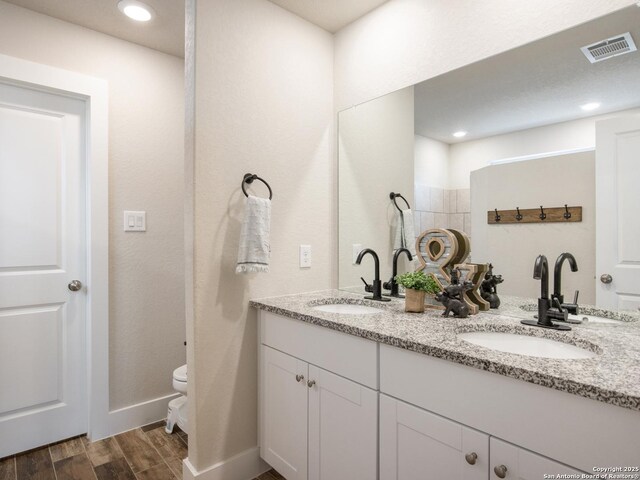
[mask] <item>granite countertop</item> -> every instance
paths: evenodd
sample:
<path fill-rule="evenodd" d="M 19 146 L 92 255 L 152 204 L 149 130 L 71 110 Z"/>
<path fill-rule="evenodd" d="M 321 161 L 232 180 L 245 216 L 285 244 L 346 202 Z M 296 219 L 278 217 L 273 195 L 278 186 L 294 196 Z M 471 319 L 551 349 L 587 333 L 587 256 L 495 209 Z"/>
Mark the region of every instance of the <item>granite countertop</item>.
<path fill-rule="evenodd" d="M 387 303 L 363 300 L 363 295 L 337 290 L 327 290 L 315 292 L 253 300 L 249 304 L 256 308 L 378 342 L 443 359 L 629 409 L 640 411 L 640 322 L 633 322 L 639 316 L 631 315 L 614 324 L 593 324 L 575 325 L 569 333 L 525 326 L 520 323 L 521 318 L 532 318 L 533 313 L 522 310 L 521 305 L 534 305 L 536 300 L 501 296 L 502 304 L 500 310 L 474 315 L 466 319 L 444 318 L 439 310 L 427 309 L 424 314 L 405 313 L 403 299 L 395 299 Z M 548 338 L 579 346 L 596 353 L 595 357 L 587 359 L 552 359 L 505 353 L 480 347 L 457 338 L 457 334 L 476 331 L 490 331 L 516 333 Z M 370 305 L 384 312 L 364 315 L 346 315 L 313 310 L 313 306 L 333 303 L 348 303 Z M 584 313 L 598 313 L 591 307 L 586 307 Z"/>

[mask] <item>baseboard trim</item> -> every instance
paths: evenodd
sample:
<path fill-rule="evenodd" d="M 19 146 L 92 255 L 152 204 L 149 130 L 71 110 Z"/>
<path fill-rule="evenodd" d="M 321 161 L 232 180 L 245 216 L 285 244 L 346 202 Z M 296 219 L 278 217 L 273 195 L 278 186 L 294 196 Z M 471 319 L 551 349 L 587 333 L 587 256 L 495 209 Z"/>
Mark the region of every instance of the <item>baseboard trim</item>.
<path fill-rule="evenodd" d="M 215 464 L 201 471 L 197 471 L 187 457 L 183 462 L 183 480 L 251 480 L 272 468 L 259 457 L 259 448 L 256 446 L 240 453 L 228 459 Z"/>
<path fill-rule="evenodd" d="M 173 399 L 179 396 L 179 393 L 175 393 L 109 412 L 108 419 L 108 431 L 102 437 L 112 436 L 135 428 L 155 422 L 166 418 L 168 403 Z M 92 442 L 101 438 L 91 438 Z"/>

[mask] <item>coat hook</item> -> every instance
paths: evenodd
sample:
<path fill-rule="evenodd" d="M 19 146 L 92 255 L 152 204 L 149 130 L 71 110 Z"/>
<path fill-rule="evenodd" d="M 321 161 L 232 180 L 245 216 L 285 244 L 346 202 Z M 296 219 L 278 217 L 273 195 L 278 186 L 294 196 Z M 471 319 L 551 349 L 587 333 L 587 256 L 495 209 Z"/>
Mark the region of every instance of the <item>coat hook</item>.
<path fill-rule="evenodd" d="M 565 219 L 565 220 L 569 220 L 572 216 L 572 215 L 569 211 L 567 204 L 565 204 L 565 213 L 563 215 Z"/>
<path fill-rule="evenodd" d="M 501 220 L 501 216 L 499 214 L 497 209 L 493 209 L 495 210 L 495 220 L 496 222 L 500 222 Z"/>
<path fill-rule="evenodd" d="M 516 207 L 517 211 L 517 213 L 516 217 L 515 217 L 517 221 L 521 221 L 523 218 L 522 214 L 520 212 L 519 207 Z"/>
<path fill-rule="evenodd" d="M 545 220 L 547 216 L 544 211 L 542 204 L 540 207 L 541 212 L 539 216 L 539 217 L 541 220 Z"/>

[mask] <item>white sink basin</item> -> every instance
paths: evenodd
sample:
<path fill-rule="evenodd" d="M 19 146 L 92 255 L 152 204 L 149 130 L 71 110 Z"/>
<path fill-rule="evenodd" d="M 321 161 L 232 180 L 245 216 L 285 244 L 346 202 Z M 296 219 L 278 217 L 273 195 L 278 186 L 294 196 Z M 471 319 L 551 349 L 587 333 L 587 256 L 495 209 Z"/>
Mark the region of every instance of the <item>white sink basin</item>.
<path fill-rule="evenodd" d="M 327 304 L 325 305 L 320 305 L 312 307 L 315 310 L 332 313 L 345 314 L 359 315 L 374 314 L 382 312 L 384 310 L 364 305 L 356 304 Z"/>
<path fill-rule="evenodd" d="M 624 322 L 619 320 L 590 315 L 585 315 L 581 314 L 577 315 L 573 315 L 569 314 L 569 320 L 581 321 L 588 324 L 619 324 Z"/>
<path fill-rule="evenodd" d="M 597 356 L 594 352 L 589 351 L 576 346 L 544 338 L 500 332 L 470 332 L 466 333 L 458 334 L 458 338 L 467 342 L 486 348 L 503 352 L 536 357 L 560 359 L 587 359 Z"/>

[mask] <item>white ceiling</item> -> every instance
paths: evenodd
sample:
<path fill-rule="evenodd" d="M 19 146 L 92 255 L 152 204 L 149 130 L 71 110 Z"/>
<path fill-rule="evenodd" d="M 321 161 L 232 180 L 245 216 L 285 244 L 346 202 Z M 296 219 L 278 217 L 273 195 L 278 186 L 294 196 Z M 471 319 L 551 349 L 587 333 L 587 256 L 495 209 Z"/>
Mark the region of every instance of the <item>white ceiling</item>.
<path fill-rule="evenodd" d="M 184 25 L 185 21 L 184 0 L 143 0 L 155 10 L 156 15 L 154 19 L 147 23 L 136 22 L 123 15 L 117 8 L 118 0 L 4 0 L 10 3 L 72 23 L 176 56 L 184 57 Z"/>
<path fill-rule="evenodd" d="M 389 0 L 269 0 L 272 2 L 291 12 L 328 31 L 334 33 L 343 27 L 368 13 Z"/>
<path fill-rule="evenodd" d="M 117 8 L 118 0 L 3 0 L 11 3 L 65 21 L 72 23 L 176 56 L 184 57 L 184 25 L 185 21 L 184 0 L 145 0 L 156 12 L 155 18 L 147 23 L 138 23 L 124 16 Z M 269 0 L 285 9 L 333 33 L 389 0 Z"/>
<path fill-rule="evenodd" d="M 588 23 L 421 83 L 415 86 L 415 133 L 451 144 L 625 109 L 640 106 L 640 52 L 630 53 L 591 65 L 579 49 L 580 47 L 629 31 L 640 49 L 640 8 L 633 6 Z M 580 109 L 580 105 L 596 101 L 602 104 L 600 109 L 587 113 Z M 468 135 L 460 140 L 453 138 L 452 133 L 460 130 L 469 131 Z"/>

